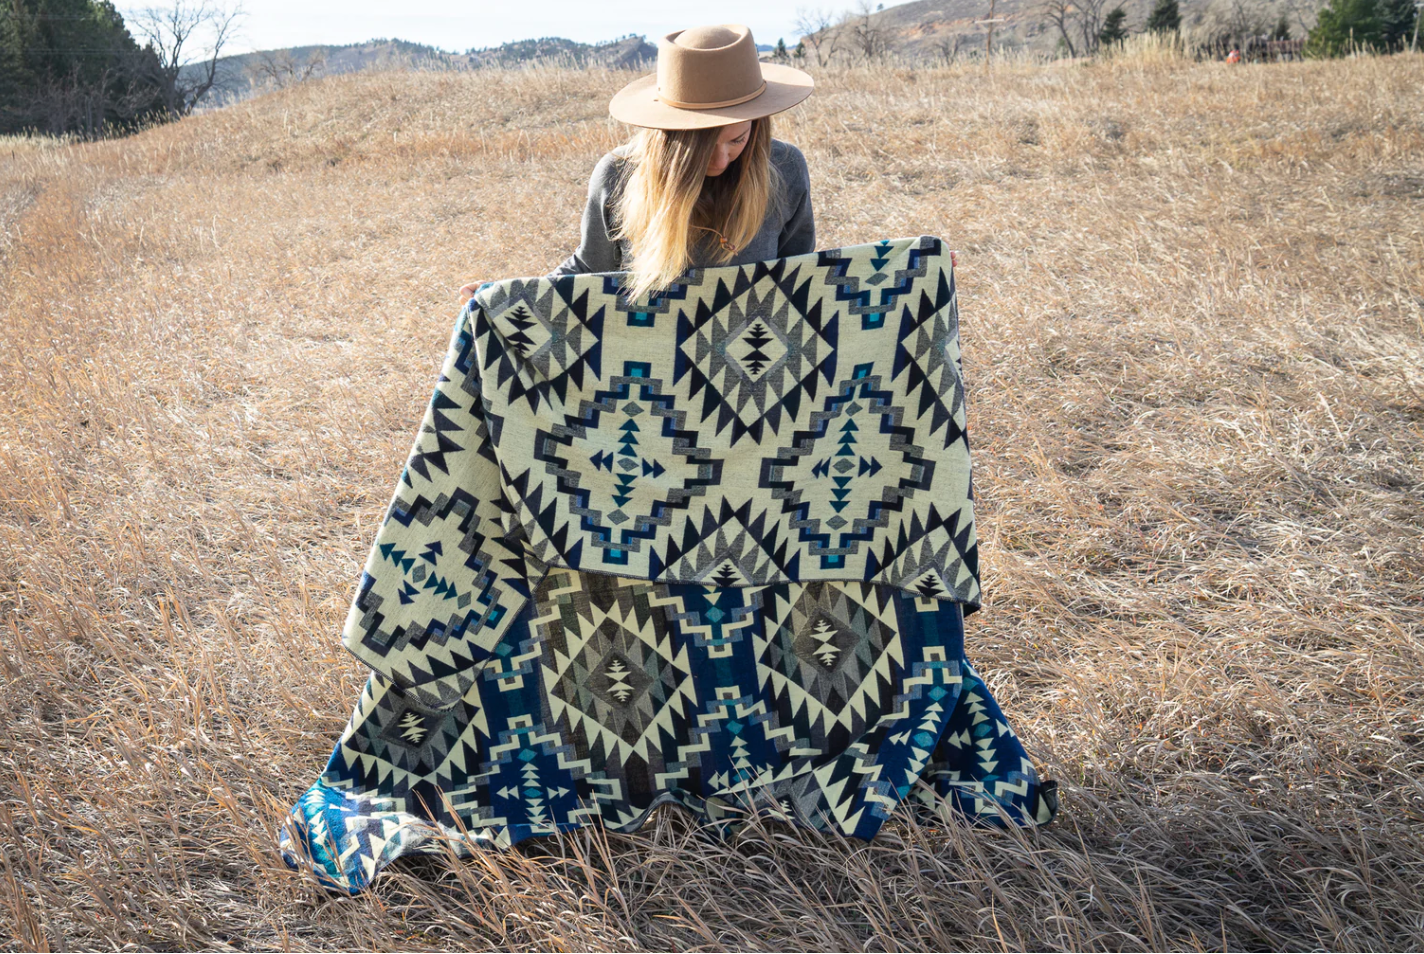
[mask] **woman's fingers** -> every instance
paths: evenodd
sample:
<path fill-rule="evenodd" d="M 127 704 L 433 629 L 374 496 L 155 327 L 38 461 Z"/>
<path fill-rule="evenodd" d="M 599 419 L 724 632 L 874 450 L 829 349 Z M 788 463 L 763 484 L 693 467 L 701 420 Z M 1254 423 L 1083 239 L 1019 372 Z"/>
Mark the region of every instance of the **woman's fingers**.
<path fill-rule="evenodd" d="M 461 304 L 467 303 L 478 289 L 480 284 L 479 281 L 462 286 L 460 290 Z"/>

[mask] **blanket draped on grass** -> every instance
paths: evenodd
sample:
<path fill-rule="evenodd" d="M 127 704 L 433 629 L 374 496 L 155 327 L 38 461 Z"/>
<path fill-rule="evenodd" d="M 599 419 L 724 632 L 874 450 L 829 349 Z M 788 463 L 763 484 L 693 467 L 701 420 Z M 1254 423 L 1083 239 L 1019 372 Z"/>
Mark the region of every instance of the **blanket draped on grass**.
<path fill-rule="evenodd" d="M 282 832 L 283 855 L 330 886 L 357 893 L 393 858 L 408 852 L 500 846 L 593 823 L 633 831 L 658 804 L 678 803 L 721 832 L 755 812 L 869 840 L 901 800 L 997 824 L 1046 824 L 1057 810 L 1052 783 L 1042 783 L 985 685 L 964 657 L 962 615 L 978 609 L 980 589 L 953 268 L 939 238 L 915 237 L 735 266 L 689 270 L 679 285 L 630 301 L 620 290 L 621 273 L 486 282 L 460 315 L 430 404 L 368 558 L 342 633 L 345 646 L 374 670 L 322 776 L 298 802 Z"/>

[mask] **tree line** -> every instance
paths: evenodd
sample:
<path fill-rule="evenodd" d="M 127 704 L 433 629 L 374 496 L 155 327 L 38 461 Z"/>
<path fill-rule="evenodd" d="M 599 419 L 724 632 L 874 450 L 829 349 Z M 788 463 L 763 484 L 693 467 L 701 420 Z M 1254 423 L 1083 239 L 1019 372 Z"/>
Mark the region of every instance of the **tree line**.
<path fill-rule="evenodd" d="M 1417 42 L 1419 11 L 1416 0 L 1330 0 L 1317 11 L 1315 25 L 1307 29 L 1300 23 L 1304 35 L 1300 50 L 1305 56 L 1334 57 L 1356 52 L 1391 53 L 1408 49 Z M 1069 55 L 1094 52 L 1124 42 L 1129 34 L 1125 10 L 1121 3 L 1102 15 L 1107 0 L 1041 0 L 1045 19 L 1057 27 Z M 1199 52 L 1218 56 L 1243 46 L 1265 48 L 1266 42 L 1293 40 L 1291 24 L 1284 10 L 1274 21 L 1266 7 L 1246 0 L 1232 0 L 1213 29 L 1203 30 L 1197 42 Z M 1157 0 L 1143 27 L 1143 32 L 1160 35 L 1180 36 L 1182 19 L 1178 0 Z"/>
<path fill-rule="evenodd" d="M 1304 41 L 1302 53 L 1312 56 L 1337 56 L 1357 52 L 1389 53 L 1417 47 L 1420 15 L 1419 0 L 1326 0 L 1310 27 L 1298 8 L 1296 30 Z M 778 40 L 773 60 L 823 66 L 835 62 L 871 62 L 886 58 L 894 45 L 893 33 L 877 21 L 884 4 L 860 0 L 851 8 L 838 13 L 825 8 L 800 8 L 793 26 L 801 38 L 793 49 Z M 1114 0 L 1037 0 L 1033 12 L 1057 33 L 1059 52 L 1071 57 L 1090 56 L 1122 44 L 1133 31 L 1125 5 Z M 1260 0 L 1230 0 L 1221 5 L 1214 26 L 1197 30 L 1196 52 L 1200 55 L 1223 55 L 1233 47 L 1251 42 L 1293 39 L 1292 25 L 1284 11 L 1276 18 Z M 1178 0 L 1158 0 L 1138 32 L 1181 39 L 1183 20 Z M 979 43 L 960 32 L 946 33 L 936 41 L 936 51 L 946 63 L 957 58 L 966 39 Z M 997 0 L 985 0 L 985 15 L 974 22 L 986 30 L 983 53 L 987 55 L 992 49 Z"/>
<path fill-rule="evenodd" d="M 240 9 L 222 7 L 209 0 L 179 0 L 171 7 L 141 9 L 128 24 L 109 0 L 0 0 L 0 133 L 74 134 L 90 138 L 186 115 L 215 87 L 217 58 L 232 34 Z"/>

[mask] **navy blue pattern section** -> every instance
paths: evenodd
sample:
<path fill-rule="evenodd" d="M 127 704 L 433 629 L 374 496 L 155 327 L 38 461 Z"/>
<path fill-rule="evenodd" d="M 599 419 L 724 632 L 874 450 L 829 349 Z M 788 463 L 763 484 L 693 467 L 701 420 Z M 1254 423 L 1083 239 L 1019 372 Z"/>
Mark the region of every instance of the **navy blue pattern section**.
<path fill-rule="evenodd" d="M 288 863 L 309 868 L 329 887 L 356 893 L 399 855 L 451 847 L 460 854 L 599 823 L 618 831 L 635 831 L 659 805 L 674 804 L 694 814 L 715 835 L 731 833 L 753 813 L 869 840 L 902 803 L 991 824 L 1041 824 L 1051 820 L 1057 805 L 963 651 L 962 606 L 877 584 L 821 583 L 722 588 L 553 571 L 509 628 L 465 696 L 453 708 L 431 709 L 382 676 L 373 675 L 321 778 L 298 802 L 282 836 Z"/>

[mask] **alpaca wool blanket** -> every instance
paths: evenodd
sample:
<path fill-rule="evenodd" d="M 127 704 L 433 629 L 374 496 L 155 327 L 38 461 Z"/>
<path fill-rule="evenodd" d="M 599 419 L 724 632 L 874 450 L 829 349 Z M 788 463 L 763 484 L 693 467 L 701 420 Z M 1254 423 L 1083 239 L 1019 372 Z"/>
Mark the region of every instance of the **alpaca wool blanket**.
<path fill-rule="evenodd" d="M 343 644 L 373 671 L 323 774 L 298 802 L 282 832 L 283 855 L 330 886 L 356 893 L 401 853 L 501 846 L 594 823 L 630 832 L 659 804 L 679 804 L 722 833 L 754 813 L 870 839 L 901 801 L 992 824 L 1043 824 L 1057 810 L 1052 783 L 1043 783 L 964 651 L 962 620 L 981 600 L 953 267 L 940 239 L 922 236 L 740 265 L 689 270 L 675 286 L 630 300 L 620 272 L 486 282 L 460 313 L 438 381 L 362 573 L 343 631 Z"/>

